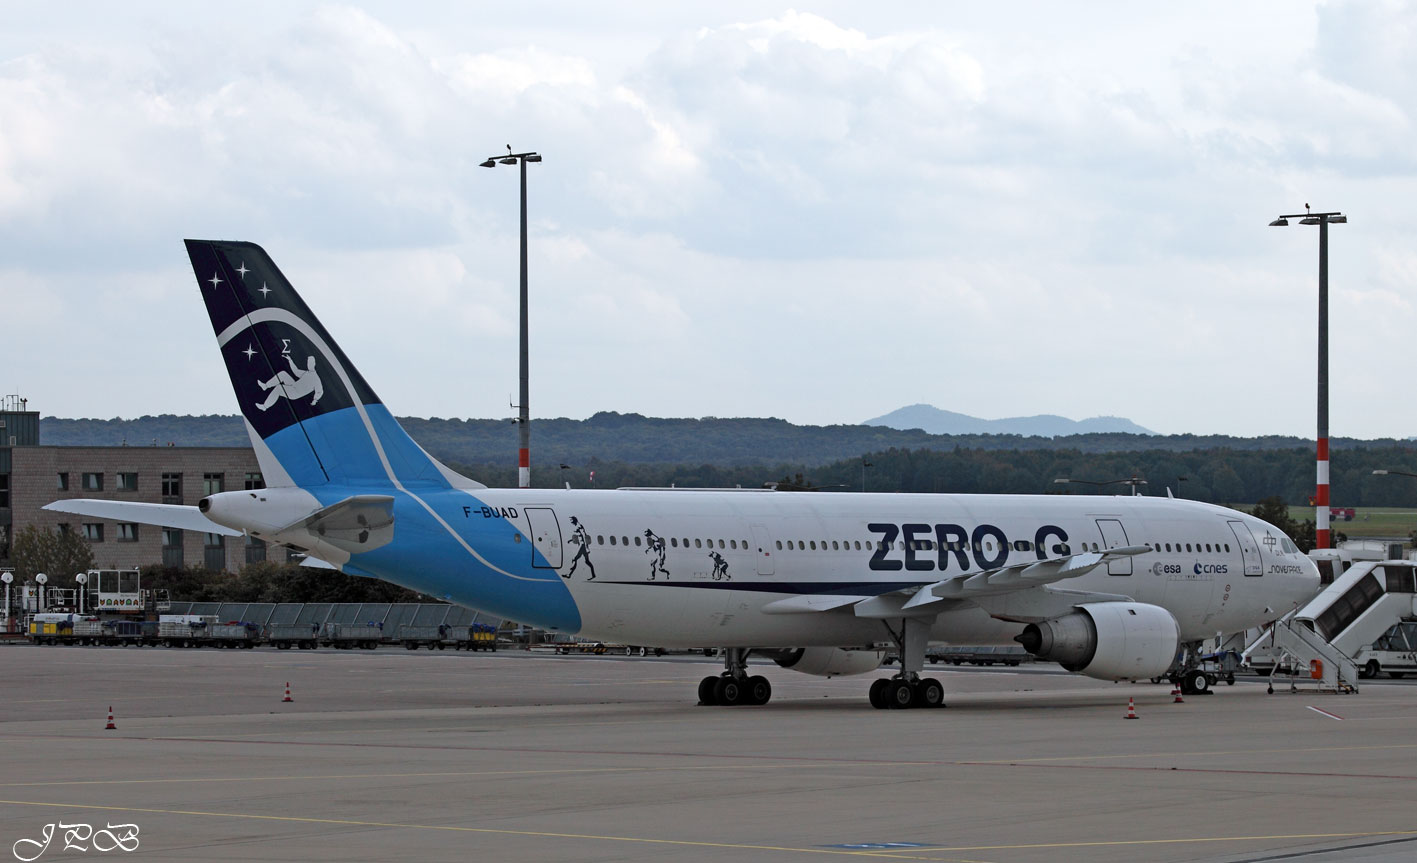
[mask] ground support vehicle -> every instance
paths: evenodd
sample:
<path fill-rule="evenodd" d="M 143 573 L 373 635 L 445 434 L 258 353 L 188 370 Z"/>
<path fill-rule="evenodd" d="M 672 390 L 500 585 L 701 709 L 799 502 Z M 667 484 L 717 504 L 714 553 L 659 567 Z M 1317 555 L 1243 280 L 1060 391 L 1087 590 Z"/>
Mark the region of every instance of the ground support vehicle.
<path fill-rule="evenodd" d="M 473 623 L 466 628 L 466 638 L 462 638 L 463 632 L 459 630 L 454 644 L 455 649 L 464 649 L 472 651 L 483 650 L 497 651 L 497 627 L 490 624 L 478 623 Z"/>
<path fill-rule="evenodd" d="M 1360 678 L 1373 679 L 1384 673 L 1390 678 L 1399 679 L 1410 673 L 1417 673 L 1417 621 L 1407 620 L 1394 625 L 1370 645 L 1362 648 L 1353 656 Z"/>
<path fill-rule="evenodd" d="M 261 636 L 260 627 L 252 623 L 242 622 L 231 622 L 214 624 L 205 628 L 205 636 L 202 643 L 211 646 L 220 647 L 249 649 L 255 647 Z"/>
<path fill-rule="evenodd" d="M 303 649 L 317 649 L 320 642 L 320 625 L 315 622 L 305 624 L 271 624 L 266 627 L 266 641 L 280 649 L 289 649 L 294 646 Z"/>
<path fill-rule="evenodd" d="M 982 646 L 949 645 L 927 648 L 926 659 L 933 664 L 945 662 L 958 666 L 966 663 L 978 666 L 991 666 L 998 664 L 1017 666 L 1024 662 L 1034 662 L 1032 655 L 1020 646 Z"/>
<path fill-rule="evenodd" d="M 420 647 L 425 647 L 430 650 L 438 649 L 442 650 L 451 644 L 456 649 L 457 641 L 449 635 L 449 627 L 441 624 L 436 626 L 422 626 L 404 625 L 400 627 L 396 640 L 403 644 L 407 650 L 416 650 Z"/>
<path fill-rule="evenodd" d="M 328 622 L 325 626 L 321 643 L 326 646 L 331 646 L 340 649 L 351 649 L 355 648 L 376 649 L 383 637 L 382 626 L 373 624 L 349 624 Z"/>

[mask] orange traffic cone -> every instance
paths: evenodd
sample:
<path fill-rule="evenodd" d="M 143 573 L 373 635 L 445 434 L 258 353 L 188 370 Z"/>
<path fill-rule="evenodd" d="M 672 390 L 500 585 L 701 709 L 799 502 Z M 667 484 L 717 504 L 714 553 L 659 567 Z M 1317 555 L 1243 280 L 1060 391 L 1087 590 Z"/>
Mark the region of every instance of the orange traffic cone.
<path fill-rule="evenodd" d="M 109 708 L 105 730 L 116 730 L 116 726 L 114 721 L 114 717 L 111 705 Z"/>
<path fill-rule="evenodd" d="M 285 692 L 282 701 L 283 703 L 288 702 L 293 702 L 293 699 L 291 695 L 290 686 L 289 682 L 286 682 Z"/>
<path fill-rule="evenodd" d="M 1129 697 L 1128 702 L 1128 711 L 1124 719 L 1137 719 L 1139 718 L 1135 712 L 1134 701 L 1133 697 Z"/>
<path fill-rule="evenodd" d="M 1181 691 L 1179 687 L 1173 689 L 1173 693 L 1174 698 L 1173 703 L 1178 703 L 1176 704 L 1184 703 Z"/>

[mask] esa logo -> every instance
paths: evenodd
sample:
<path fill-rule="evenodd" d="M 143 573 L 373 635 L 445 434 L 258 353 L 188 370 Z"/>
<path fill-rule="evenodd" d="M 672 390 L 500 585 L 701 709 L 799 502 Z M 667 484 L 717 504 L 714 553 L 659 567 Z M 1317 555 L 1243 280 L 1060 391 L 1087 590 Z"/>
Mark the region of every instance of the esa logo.
<path fill-rule="evenodd" d="M 1152 571 L 1154 575 L 1172 575 L 1183 573 L 1183 568 L 1177 564 L 1171 564 L 1155 563 L 1152 567 Z"/>
<path fill-rule="evenodd" d="M 1196 563 L 1193 570 L 1194 574 L 1198 575 L 1207 574 L 1228 574 L 1228 565 L 1224 564 L 1204 564 Z"/>

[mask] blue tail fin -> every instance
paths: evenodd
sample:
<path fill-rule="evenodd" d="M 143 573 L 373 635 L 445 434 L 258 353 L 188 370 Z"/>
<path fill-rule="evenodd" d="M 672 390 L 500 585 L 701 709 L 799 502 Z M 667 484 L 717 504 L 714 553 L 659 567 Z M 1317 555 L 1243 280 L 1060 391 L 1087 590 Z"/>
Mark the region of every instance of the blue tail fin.
<path fill-rule="evenodd" d="M 325 484 L 388 487 L 437 486 L 480 487 L 435 461 L 406 434 L 261 246 L 244 242 L 186 240 L 186 247 L 267 485 L 313 487 Z"/>

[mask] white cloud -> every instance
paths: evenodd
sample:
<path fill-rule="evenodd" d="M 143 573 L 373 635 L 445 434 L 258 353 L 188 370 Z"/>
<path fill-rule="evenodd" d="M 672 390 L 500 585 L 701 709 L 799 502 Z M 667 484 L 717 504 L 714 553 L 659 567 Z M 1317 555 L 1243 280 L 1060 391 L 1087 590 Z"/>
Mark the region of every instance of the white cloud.
<path fill-rule="evenodd" d="M 545 154 L 529 171 L 534 413 L 580 416 L 602 409 L 697 415 L 773 414 L 804 422 L 855 421 L 916 400 L 983 415 L 1120 413 L 1161 431 L 1307 432 L 1312 420 L 1312 358 L 1313 231 L 1263 227 L 1272 216 L 1308 201 L 1353 215 L 1334 235 L 1334 372 L 1364 378 L 1339 388 L 1352 434 L 1414 434 L 1417 409 L 1377 394 L 1402 388 L 1405 337 L 1417 324 L 1401 202 L 1415 185 L 1410 141 L 1417 80 L 1406 55 L 1415 17 L 1405 3 L 1271 3 L 1245 7 L 1064 9 L 1044 3 L 1005 8 L 810 4 L 796 11 L 762 11 L 753 4 L 622 5 L 537 18 L 511 8 L 475 14 L 426 6 L 273 6 L 233 30 L 218 11 L 193 10 L 177 25 L 154 13 L 140 26 L 101 6 L 82 24 L 33 13 L 0 46 L 0 286 L 21 357 L 43 356 L 58 317 L 68 332 L 144 334 L 123 356 L 139 374 L 165 381 L 141 393 L 90 384 L 95 358 L 76 356 L 23 366 L 33 404 L 66 415 L 231 410 L 177 240 L 186 235 L 253 239 L 270 249 L 395 411 L 442 415 L 500 415 L 516 380 L 517 172 L 476 166 L 508 144 Z M 1245 375 L 1270 375 L 1261 408 Z"/>

